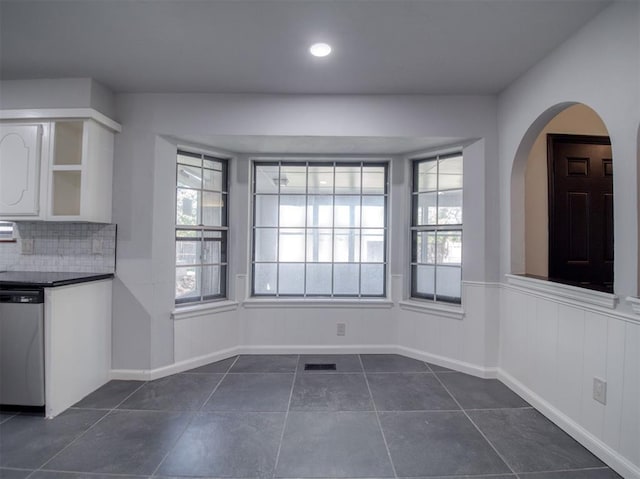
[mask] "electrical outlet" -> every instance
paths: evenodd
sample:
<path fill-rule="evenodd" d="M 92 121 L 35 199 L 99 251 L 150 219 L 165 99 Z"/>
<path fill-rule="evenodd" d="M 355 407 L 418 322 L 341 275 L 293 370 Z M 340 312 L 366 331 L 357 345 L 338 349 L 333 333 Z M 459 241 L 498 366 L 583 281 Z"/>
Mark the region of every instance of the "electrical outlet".
<path fill-rule="evenodd" d="M 593 399 L 599 402 L 604 405 L 606 405 L 607 385 L 606 381 L 600 378 L 594 377 L 593 384 Z"/>
<path fill-rule="evenodd" d="M 34 239 L 22 239 L 21 242 L 21 251 L 23 255 L 30 255 L 34 254 Z"/>
<path fill-rule="evenodd" d="M 337 336 L 345 336 L 346 334 L 346 324 L 344 323 L 337 323 Z"/>
<path fill-rule="evenodd" d="M 93 239 L 92 242 L 92 254 L 101 255 L 103 252 L 103 243 L 102 239 Z"/>

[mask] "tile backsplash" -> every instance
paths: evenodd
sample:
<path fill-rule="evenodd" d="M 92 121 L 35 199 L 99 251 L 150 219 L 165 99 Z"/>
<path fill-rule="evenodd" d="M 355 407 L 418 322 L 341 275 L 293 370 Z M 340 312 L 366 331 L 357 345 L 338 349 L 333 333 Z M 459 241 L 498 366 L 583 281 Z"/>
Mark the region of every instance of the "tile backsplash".
<path fill-rule="evenodd" d="M 13 243 L 0 242 L 0 271 L 55 271 L 111 273 L 115 271 L 116 224 L 106 224 L 56 222 L 21 222 L 14 225 L 17 242 Z"/>

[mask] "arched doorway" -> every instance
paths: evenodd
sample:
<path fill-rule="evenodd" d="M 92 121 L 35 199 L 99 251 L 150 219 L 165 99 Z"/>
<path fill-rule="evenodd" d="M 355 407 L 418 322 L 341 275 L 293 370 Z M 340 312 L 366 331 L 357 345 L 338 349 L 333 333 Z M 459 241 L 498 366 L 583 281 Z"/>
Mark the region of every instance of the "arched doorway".
<path fill-rule="evenodd" d="M 609 291 L 613 291 L 613 173 L 607 128 L 598 114 L 585 104 L 562 104 L 548 110 L 537 119 L 527 132 L 521 143 L 512 172 L 512 227 L 517 234 L 512 236 L 512 254 L 519 253 L 514 262 L 519 268 L 516 272 Z M 521 247 L 514 247 L 513 242 L 521 239 Z M 597 144 L 604 144 L 604 150 L 598 150 Z"/>

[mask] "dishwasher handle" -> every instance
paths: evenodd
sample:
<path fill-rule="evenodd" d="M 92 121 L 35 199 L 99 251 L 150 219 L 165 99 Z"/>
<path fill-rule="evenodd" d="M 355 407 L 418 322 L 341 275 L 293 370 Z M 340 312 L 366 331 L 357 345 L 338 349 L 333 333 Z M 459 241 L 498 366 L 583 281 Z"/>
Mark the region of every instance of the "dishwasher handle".
<path fill-rule="evenodd" d="M 41 288 L 40 290 L 0 290 L 0 303 L 36 304 L 44 303 L 44 292 Z"/>

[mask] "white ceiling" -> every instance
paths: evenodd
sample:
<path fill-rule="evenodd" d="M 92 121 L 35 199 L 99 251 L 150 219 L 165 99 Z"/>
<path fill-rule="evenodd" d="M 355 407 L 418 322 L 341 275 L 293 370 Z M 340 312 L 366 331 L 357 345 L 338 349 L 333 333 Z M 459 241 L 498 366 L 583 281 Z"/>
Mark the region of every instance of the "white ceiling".
<path fill-rule="evenodd" d="M 0 0 L 0 76 L 4 79 L 67 77 L 92 77 L 118 92 L 320 93 L 394 94 L 398 93 L 455 94 L 497 93 L 551 51 L 604 7 L 609 0 L 174 0 Z M 316 40 L 332 43 L 335 53 L 324 59 L 311 58 L 306 49 Z"/>

